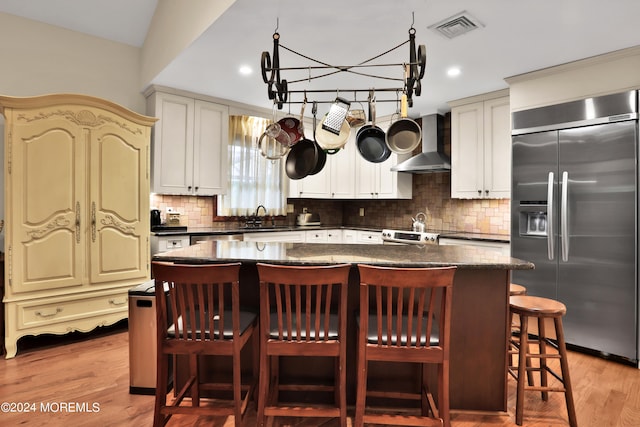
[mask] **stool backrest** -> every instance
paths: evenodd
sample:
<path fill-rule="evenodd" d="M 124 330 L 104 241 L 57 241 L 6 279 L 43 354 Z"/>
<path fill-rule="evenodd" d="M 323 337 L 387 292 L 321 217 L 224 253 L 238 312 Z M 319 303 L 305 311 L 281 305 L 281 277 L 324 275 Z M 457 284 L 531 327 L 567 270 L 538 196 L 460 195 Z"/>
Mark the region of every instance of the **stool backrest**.
<path fill-rule="evenodd" d="M 171 325 L 169 329 L 158 327 L 158 336 L 160 340 L 172 339 L 181 341 L 202 342 L 229 339 L 237 336 L 240 330 L 239 309 L 239 273 L 240 263 L 224 264 L 205 264 L 193 265 L 152 262 L 152 272 L 156 284 L 155 288 L 157 312 L 157 325 Z"/>
<path fill-rule="evenodd" d="M 260 315 L 261 329 L 270 335 L 272 340 L 306 342 L 334 340 L 346 335 L 346 303 L 348 279 L 350 267 L 348 264 L 324 266 L 288 266 L 257 263 L 260 282 Z"/>
<path fill-rule="evenodd" d="M 358 265 L 360 276 L 360 340 L 367 340 L 367 345 L 386 349 L 437 348 L 444 351 L 448 357 L 453 281 L 456 267 L 430 268 L 398 268 Z"/>

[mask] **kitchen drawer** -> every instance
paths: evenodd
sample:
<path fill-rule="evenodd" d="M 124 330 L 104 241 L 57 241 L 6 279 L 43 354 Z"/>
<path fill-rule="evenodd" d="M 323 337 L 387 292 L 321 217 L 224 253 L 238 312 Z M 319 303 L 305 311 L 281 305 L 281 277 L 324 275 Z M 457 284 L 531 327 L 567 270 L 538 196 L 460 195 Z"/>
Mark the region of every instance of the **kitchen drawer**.
<path fill-rule="evenodd" d="M 326 230 L 327 232 L 327 242 L 332 243 L 342 243 L 343 241 L 343 231 L 340 229 L 329 229 L 331 230 Z"/>
<path fill-rule="evenodd" d="M 17 303 L 17 329 L 25 329 L 65 322 L 69 322 L 74 320 L 97 316 L 107 315 L 118 312 L 124 312 L 124 318 L 128 310 L 128 296 L 126 288 L 115 292 L 108 292 L 92 294 L 92 296 L 84 295 L 69 296 L 56 298 L 47 298 L 46 303 L 42 300 L 21 302 Z"/>
<path fill-rule="evenodd" d="M 356 243 L 363 244 L 382 244 L 381 232 L 362 231 L 360 230 L 356 232 Z"/>
<path fill-rule="evenodd" d="M 306 230 L 305 233 L 305 241 L 308 243 L 324 243 L 328 242 L 328 230 Z"/>
<path fill-rule="evenodd" d="M 157 253 L 178 249 L 190 246 L 190 236 L 188 235 L 155 236 L 153 234 L 151 237 L 151 254 L 153 255 Z"/>

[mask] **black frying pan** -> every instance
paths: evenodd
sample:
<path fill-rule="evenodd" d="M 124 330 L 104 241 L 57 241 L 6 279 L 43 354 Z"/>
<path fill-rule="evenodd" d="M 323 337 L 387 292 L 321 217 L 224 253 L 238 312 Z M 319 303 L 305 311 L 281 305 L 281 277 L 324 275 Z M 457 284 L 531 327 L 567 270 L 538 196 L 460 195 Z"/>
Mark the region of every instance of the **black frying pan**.
<path fill-rule="evenodd" d="M 299 141 L 292 147 L 287 156 L 285 167 L 286 173 L 289 178 L 295 180 L 301 179 L 312 173 L 315 169 L 318 162 L 318 148 L 316 142 L 306 138 Z"/>
<path fill-rule="evenodd" d="M 385 133 L 382 129 L 375 125 L 375 99 L 369 100 L 369 116 L 371 121 L 371 125 L 366 125 L 360 128 L 356 135 L 356 141 L 358 150 L 363 158 L 369 162 L 378 163 L 383 162 L 389 158 L 391 151 L 386 142 Z"/>

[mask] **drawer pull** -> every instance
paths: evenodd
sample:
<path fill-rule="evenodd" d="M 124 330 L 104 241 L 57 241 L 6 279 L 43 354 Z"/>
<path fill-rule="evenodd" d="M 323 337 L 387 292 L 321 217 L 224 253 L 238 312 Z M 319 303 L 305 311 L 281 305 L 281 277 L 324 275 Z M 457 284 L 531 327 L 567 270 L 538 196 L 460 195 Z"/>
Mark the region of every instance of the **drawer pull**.
<path fill-rule="evenodd" d="M 113 299 L 109 299 L 109 303 L 113 305 L 123 305 L 127 303 L 126 299 L 120 300 L 119 300 L 112 298 Z"/>
<path fill-rule="evenodd" d="M 47 318 L 52 317 L 56 315 L 62 311 L 62 308 L 60 307 L 56 307 L 55 311 L 52 312 L 38 311 L 35 312 L 35 315 L 40 317 Z"/>

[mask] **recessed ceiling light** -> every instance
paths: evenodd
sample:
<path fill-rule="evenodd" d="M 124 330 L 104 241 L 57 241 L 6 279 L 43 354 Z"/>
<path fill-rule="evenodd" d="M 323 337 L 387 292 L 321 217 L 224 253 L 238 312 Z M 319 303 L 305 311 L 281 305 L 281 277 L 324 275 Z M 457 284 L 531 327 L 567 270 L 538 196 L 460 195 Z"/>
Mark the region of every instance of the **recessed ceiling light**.
<path fill-rule="evenodd" d="M 249 75 L 252 73 L 252 69 L 248 66 L 246 65 L 244 65 L 239 68 L 239 73 L 243 75 Z"/>
<path fill-rule="evenodd" d="M 456 77 L 460 75 L 461 73 L 461 69 L 458 67 L 450 67 L 447 71 L 447 75 L 450 77 Z"/>

